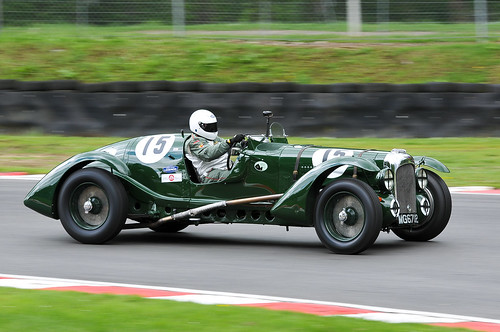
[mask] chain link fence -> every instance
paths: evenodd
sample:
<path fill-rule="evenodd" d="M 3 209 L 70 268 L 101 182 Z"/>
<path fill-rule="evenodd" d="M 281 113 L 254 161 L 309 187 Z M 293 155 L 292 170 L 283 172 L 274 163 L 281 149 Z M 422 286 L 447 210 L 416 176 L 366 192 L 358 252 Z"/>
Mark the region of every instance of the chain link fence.
<path fill-rule="evenodd" d="M 500 37 L 500 1 L 474 0 L 292 0 L 285 1 L 273 0 L 242 0 L 238 1 L 218 0 L 207 1 L 199 0 L 0 0 L 0 29 L 16 28 L 44 24 L 65 24 L 94 27 L 130 27 L 146 25 L 155 25 L 167 32 L 177 35 L 215 36 L 225 38 L 236 35 L 240 38 L 292 39 L 297 40 L 303 39 L 330 40 L 372 36 L 376 38 L 394 39 L 401 38 L 428 39 L 473 38 L 480 39 Z"/>

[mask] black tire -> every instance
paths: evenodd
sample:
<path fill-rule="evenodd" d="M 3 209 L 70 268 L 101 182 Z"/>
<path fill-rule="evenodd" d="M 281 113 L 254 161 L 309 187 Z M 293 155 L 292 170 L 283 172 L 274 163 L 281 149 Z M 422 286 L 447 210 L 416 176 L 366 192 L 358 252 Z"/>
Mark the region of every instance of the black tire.
<path fill-rule="evenodd" d="M 77 171 L 69 176 L 62 186 L 58 198 L 58 211 L 61 222 L 68 234 L 81 243 L 92 244 L 99 244 L 104 243 L 114 238 L 122 229 L 127 217 L 127 210 L 128 202 L 127 195 L 123 186 L 119 179 L 115 177 L 105 170 L 94 168 L 88 168 Z"/>
<path fill-rule="evenodd" d="M 135 81 L 116 81 L 109 83 L 109 91 L 112 92 L 125 92 L 123 93 L 130 92 L 138 92 L 140 91 L 139 86 L 139 82 Z"/>
<path fill-rule="evenodd" d="M 79 81 L 73 80 L 54 80 L 52 81 L 47 81 L 48 90 L 51 91 L 55 90 L 58 91 L 70 91 L 77 90 L 79 86 Z"/>
<path fill-rule="evenodd" d="M 393 229 L 393 232 L 402 239 L 409 241 L 427 241 L 432 239 L 439 235 L 446 227 L 451 216 L 452 204 L 451 196 L 448 188 L 444 181 L 435 173 L 428 171 L 428 184 L 426 191 L 430 205 L 430 211 L 428 216 L 423 221 L 421 226 L 410 229 Z"/>
<path fill-rule="evenodd" d="M 222 83 L 201 83 L 200 86 L 200 92 L 207 93 L 226 93 L 230 92 L 230 84 Z"/>
<path fill-rule="evenodd" d="M 4 79 L 0 79 L 0 90 L 14 90 L 18 89 L 18 83 L 16 80 Z"/>
<path fill-rule="evenodd" d="M 184 222 L 180 221 L 171 221 L 157 227 L 151 227 L 150 229 L 156 232 L 163 233 L 175 233 L 180 231 L 184 229 L 189 226 L 189 223 Z"/>
<path fill-rule="evenodd" d="M 371 187 L 362 181 L 355 179 L 343 179 L 332 183 L 323 189 L 319 195 L 316 204 L 315 211 L 314 226 L 317 234 L 323 244 L 332 251 L 339 254 L 356 254 L 365 250 L 373 244 L 377 238 L 382 227 L 382 209 L 378 199 L 375 193 Z M 346 213 L 341 216 L 342 212 Z"/>

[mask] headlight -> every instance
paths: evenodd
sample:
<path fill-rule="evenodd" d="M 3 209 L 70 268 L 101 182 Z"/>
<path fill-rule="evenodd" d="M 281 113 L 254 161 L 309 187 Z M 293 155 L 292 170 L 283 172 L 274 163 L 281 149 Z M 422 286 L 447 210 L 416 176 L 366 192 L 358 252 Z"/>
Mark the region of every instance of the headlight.
<path fill-rule="evenodd" d="M 417 168 L 415 172 L 418 186 L 422 190 L 426 188 L 428 183 L 428 179 L 426 170 L 422 168 Z"/>
<path fill-rule="evenodd" d="M 381 183 L 381 186 L 385 189 L 389 191 L 392 191 L 394 187 L 394 176 L 393 171 L 387 168 L 383 168 L 378 175 L 378 178 Z"/>

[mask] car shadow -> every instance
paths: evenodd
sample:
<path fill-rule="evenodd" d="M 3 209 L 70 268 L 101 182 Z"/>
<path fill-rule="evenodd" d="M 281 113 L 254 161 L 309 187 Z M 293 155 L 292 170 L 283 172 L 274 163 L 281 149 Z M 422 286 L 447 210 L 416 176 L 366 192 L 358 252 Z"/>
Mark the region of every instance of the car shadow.
<path fill-rule="evenodd" d="M 373 253 L 381 252 L 379 253 L 390 252 L 398 252 L 403 253 L 403 252 L 419 250 L 424 250 L 430 248 L 434 248 L 438 247 L 442 245 L 438 240 L 421 242 L 415 241 L 406 241 L 395 237 L 392 239 L 386 239 L 379 241 L 378 239 L 368 250 Z"/>
<path fill-rule="evenodd" d="M 328 254 L 335 254 L 330 251 L 321 243 L 319 239 L 306 236 L 302 239 L 297 239 L 297 237 L 289 238 L 285 236 L 281 239 L 276 237 L 276 232 L 272 235 L 267 235 L 260 238 L 258 233 L 253 233 L 249 235 L 231 233 L 193 232 L 188 229 L 175 233 L 165 233 L 155 232 L 151 230 L 129 230 L 123 231 L 115 238 L 103 245 L 120 246 L 120 245 L 133 246 L 156 245 L 163 245 L 185 247 L 193 246 L 214 247 L 228 247 L 232 246 L 241 247 L 269 248 L 312 249 Z M 444 244 L 438 240 L 423 242 L 404 241 L 393 234 L 390 237 L 386 236 L 381 236 L 370 248 L 357 255 L 362 256 L 396 254 L 405 254 L 409 251 L 434 249 Z M 75 243 L 75 241 L 69 237 L 64 238 L 69 242 Z"/>
<path fill-rule="evenodd" d="M 259 238 L 247 236 L 223 235 L 225 234 L 218 235 L 202 233 L 195 233 L 187 231 L 182 231 L 175 233 L 162 233 L 151 231 L 146 231 L 142 232 L 123 232 L 109 243 L 116 245 L 123 244 L 132 245 L 155 244 L 182 245 L 219 246 L 234 246 L 259 247 L 265 246 L 268 247 L 288 247 L 306 249 L 325 249 L 319 240 L 315 241 L 311 240 L 296 241 L 287 239 L 283 240 L 279 240 L 271 238 Z"/>

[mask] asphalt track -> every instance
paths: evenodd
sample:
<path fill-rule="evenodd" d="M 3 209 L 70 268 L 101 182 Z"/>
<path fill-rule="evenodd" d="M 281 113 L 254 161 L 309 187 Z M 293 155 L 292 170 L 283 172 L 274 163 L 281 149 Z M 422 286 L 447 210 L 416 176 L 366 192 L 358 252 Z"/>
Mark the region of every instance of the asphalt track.
<path fill-rule="evenodd" d="M 500 260 L 497 255 L 500 250 L 500 220 L 497 211 L 500 206 L 500 195 L 453 194 L 453 212 L 449 226 L 437 239 L 424 243 L 408 243 L 391 234 L 381 234 L 374 246 L 360 255 L 348 256 L 332 254 L 322 246 L 312 228 L 291 228 L 288 233 L 284 227 L 251 225 L 216 225 L 192 226 L 177 234 L 160 234 L 147 230 L 124 231 L 113 241 L 105 245 L 82 245 L 71 239 L 65 232 L 59 222 L 42 216 L 24 207 L 21 201 L 35 181 L 0 179 L 0 253 L 0 273 L 150 285 L 299 298 L 322 301 L 329 301 L 499 319 L 500 315 Z"/>

